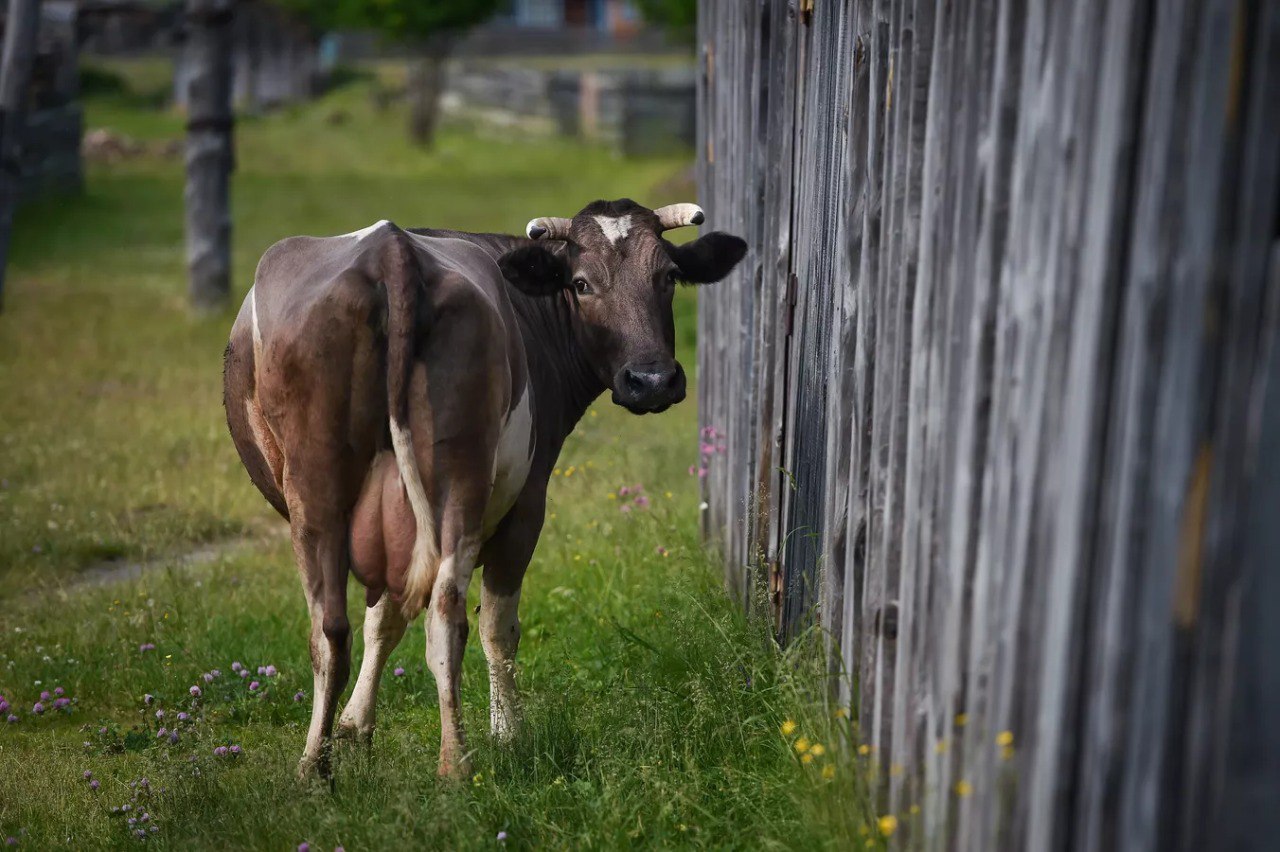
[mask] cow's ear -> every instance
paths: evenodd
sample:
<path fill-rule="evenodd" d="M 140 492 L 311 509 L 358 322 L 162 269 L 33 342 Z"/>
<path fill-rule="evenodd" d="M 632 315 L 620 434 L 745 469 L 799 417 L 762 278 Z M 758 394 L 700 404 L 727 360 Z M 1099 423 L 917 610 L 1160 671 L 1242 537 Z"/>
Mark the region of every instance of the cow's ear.
<path fill-rule="evenodd" d="M 539 244 L 523 245 L 506 253 L 499 258 L 498 265 L 504 277 L 521 292 L 531 296 L 546 296 L 567 288 L 570 283 L 570 268 L 565 256 Z"/>
<path fill-rule="evenodd" d="M 691 283 L 712 283 L 720 280 L 730 273 L 747 252 L 747 243 L 740 238 L 723 232 L 711 232 L 683 245 L 664 244 L 669 256 L 679 269 L 679 279 Z"/>

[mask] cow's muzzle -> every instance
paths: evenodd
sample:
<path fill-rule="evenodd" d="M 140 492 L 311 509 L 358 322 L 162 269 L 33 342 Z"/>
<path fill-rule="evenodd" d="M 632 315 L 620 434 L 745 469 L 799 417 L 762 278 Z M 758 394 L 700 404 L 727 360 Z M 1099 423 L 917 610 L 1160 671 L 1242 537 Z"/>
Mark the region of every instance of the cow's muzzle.
<path fill-rule="evenodd" d="M 658 413 L 683 400 L 686 394 L 686 379 L 682 367 L 672 359 L 628 364 L 618 371 L 614 378 L 612 399 L 614 403 L 620 405 L 637 414 Z"/>

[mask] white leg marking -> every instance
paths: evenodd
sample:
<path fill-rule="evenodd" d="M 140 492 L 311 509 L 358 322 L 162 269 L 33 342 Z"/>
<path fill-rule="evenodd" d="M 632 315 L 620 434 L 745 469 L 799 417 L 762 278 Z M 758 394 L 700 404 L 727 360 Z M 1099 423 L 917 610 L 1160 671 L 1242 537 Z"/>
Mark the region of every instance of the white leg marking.
<path fill-rule="evenodd" d="M 438 545 L 436 540 L 432 514 L 415 456 L 412 439 L 407 425 L 399 424 L 393 416 L 390 420 L 390 429 L 398 469 L 406 490 L 416 523 L 416 538 L 406 579 L 403 608 L 405 618 L 411 620 L 423 608 L 431 590 L 429 586 L 432 570 L 439 559 Z"/>
<path fill-rule="evenodd" d="M 520 638 L 520 625 L 518 615 L 520 590 L 510 595 L 492 594 L 486 586 L 482 591 L 479 626 L 482 645 L 487 659 L 490 682 L 490 703 L 491 733 L 497 738 L 505 740 L 513 736 L 519 723 L 518 699 L 514 678 L 514 664 Z"/>
<path fill-rule="evenodd" d="M 630 214 L 618 217 L 595 216 L 594 219 L 600 227 L 605 237 L 609 240 L 611 245 L 616 244 L 620 239 L 624 239 L 630 231 L 632 219 Z"/>
<path fill-rule="evenodd" d="M 330 650 L 329 643 L 323 632 L 323 607 L 319 599 L 308 601 L 311 618 L 311 635 L 310 639 L 313 658 L 313 690 L 312 713 L 304 750 L 303 761 L 304 767 L 312 766 L 320 761 L 323 753 L 326 696 L 329 689 L 328 677 L 330 666 Z"/>
<path fill-rule="evenodd" d="M 365 642 L 359 675 L 351 696 L 340 717 L 339 728 L 348 731 L 353 731 L 363 737 L 372 736 L 376 720 L 376 700 L 381 676 L 388 658 L 403 636 L 407 624 L 389 593 L 384 592 L 381 599 L 367 612 L 363 632 Z"/>

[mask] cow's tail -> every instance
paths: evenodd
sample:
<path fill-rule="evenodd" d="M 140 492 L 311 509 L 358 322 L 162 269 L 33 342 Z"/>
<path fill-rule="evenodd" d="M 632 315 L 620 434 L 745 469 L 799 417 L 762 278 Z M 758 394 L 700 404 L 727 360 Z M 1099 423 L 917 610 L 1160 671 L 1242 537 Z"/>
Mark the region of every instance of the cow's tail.
<path fill-rule="evenodd" d="M 417 461 L 410 429 L 409 389 L 417 347 L 418 318 L 424 296 L 422 269 L 410 248 L 408 235 L 395 227 L 393 238 L 387 241 L 381 260 L 382 276 L 387 296 L 387 379 L 389 426 L 396 461 L 416 522 L 416 536 L 400 605 L 405 616 L 411 620 L 427 605 L 440 559 L 433 512 Z"/>

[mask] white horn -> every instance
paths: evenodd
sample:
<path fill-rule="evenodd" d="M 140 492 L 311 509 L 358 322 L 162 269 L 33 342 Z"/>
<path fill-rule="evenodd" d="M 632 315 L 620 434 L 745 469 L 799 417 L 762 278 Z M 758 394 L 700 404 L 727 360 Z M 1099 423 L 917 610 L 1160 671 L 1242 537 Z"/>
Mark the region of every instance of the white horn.
<path fill-rule="evenodd" d="M 572 219 L 560 217 L 541 217 L 531 220 L 526 227 L 526 235 L 531 239 L 568 239 Z"/>
<path fill-rule="evenodd" d="M 659 208 L 653 211 L 659 220 L 662 231 L 686 226 L 703 224 L 705 217 L 702 208 L 695 204 L 689 203 L 678 203 Z"/>

